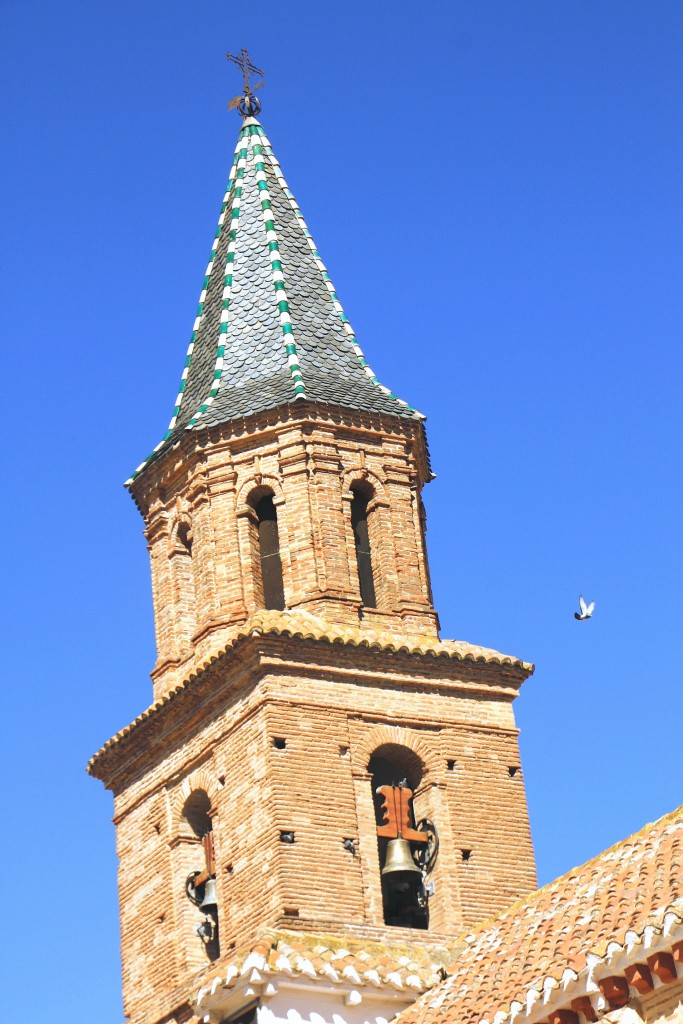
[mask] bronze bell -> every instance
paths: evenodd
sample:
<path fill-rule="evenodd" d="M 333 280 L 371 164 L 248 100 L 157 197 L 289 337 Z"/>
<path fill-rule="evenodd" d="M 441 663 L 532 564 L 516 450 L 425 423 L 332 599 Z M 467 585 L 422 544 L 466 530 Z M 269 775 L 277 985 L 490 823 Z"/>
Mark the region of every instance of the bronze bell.
<path fill-rule="evenodd" d="M 411 851 L 409 842 L 405 839 L 401 838 L 396 838 L 389 841 L 387 848 L 384 867 L 381 872 L 382 876 L 399 873 L 410 873 L 421 875 L 421 870 L 416 864 Z"/>
<path fill-rule="evenodd" d="M 216 890 L 216 885 L 215 878 L 208 878 L 204 885 L 204 894 L 199 907 L 205 914 L 215 910 L 217 905 Z"/>

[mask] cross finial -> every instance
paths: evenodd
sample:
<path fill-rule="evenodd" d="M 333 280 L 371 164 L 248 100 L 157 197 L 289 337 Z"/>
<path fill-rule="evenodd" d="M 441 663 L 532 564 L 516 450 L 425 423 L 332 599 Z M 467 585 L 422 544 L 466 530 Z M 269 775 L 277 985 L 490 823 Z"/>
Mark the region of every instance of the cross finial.
<path fill-rule="evenodd" d="M 251 73 L 263 77 L 264 71 L 256 67 L 250 57 L 246 48 L 242 48 L 238 56 L 229 52 L 225 54 L 228 61 L 233 63 L 242 70 L 243 78 L 243 91 L 246 96 L 250 95 L 251 91 L 249 77 Z"/>
<path fill-rule="evenodd" d="M 265 83 L 261 81 L 252 90 L 249 77 L 252 73 L 262 77 L 265 73 L 255 66 L 246 49 L 242 48 L 238 55 L 226 53 L 228 61 L 234 63 L 243 73 L 243 94 L 229 102 L 228 109 L 238 108 L 243 117 L 256 117 L 261 109 L 260 101 L 253 95 L 253 91 L 260 88 Z"/>

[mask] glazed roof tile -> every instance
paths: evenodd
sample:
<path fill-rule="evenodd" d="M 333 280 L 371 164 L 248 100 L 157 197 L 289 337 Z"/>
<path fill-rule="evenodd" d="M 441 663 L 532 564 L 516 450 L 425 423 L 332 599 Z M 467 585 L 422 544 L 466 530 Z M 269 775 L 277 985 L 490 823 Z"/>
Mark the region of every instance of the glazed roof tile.
<path fill-rule="evenodd" d="M 417 643 L 401 635 L 364 626 L 362 628 L 329 623 L 305 611 L 291 611 L 259 610 L 249 618 L 225 647 L 209 658 L 199 667 L 195 668 L 186 680 L 167 695 L 151 705 L 130 724 L 114 735 L 89 761 L 87 769 L 91 774 L 95 773 L 97 763 L 103 755 L 122 740 L 134 729 L 183 692 L 193 679 L 248 636 L 270 635 L 315 640 L 329 643 L 344 644 L 387 652 L 443 657 L 454 660 L 514 666 L 528 676 L 535 670 L 533 665 L 491 649 L 455 640 L 427 640 Z"/>
<path fill-rule="evenodd" d="M 477 930 L 449 970 L 450 977 L 399 1016 L 399 1024 L 461 1024 L 533 1022 L 546 1018 L 553 1007 L 567 1006 L 575 995 L 599 991 L 595 980 L 620 971 L 627 962 L 640 962 L 660 948 L 667 948 L 683 936 L 683 806 L 514 905 L 493 922 Z"/>
<path fill-rule="evenodd" d="M 262 126 L 253 118 L 246 118 L 240 133 L 205 277 L 177 398 L 168 431 L 150 457 L 138 467 L 129 484 L 151 460 L 179 440 L 185 431 L 236 419 L 305 398 L 351 409 L 421 419 L 419 414 L 380 383 L 363 354 L 295 200 L 286 183 Z"/>

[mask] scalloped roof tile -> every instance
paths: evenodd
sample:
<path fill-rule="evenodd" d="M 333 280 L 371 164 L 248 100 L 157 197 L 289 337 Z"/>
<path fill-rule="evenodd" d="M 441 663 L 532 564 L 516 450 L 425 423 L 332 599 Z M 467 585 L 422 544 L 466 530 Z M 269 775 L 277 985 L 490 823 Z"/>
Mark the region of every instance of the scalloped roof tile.
<path fill-rule="evenodd" d="M 155 458 L 179 440 L 185 431 L 237 419 L 303 399 L 387 415 L 423 419 L 419 413 L 381 384 L 365 358 L 299 208 L 285 180 L 262 126 L 253 118 L 246 118 L 240 132 L 202 289 L 173 413 L 166 435 L 128 481 L 127 485 Z"/>
<path fill-rule="evenodd" d="M 214 997 L 220 998 L 220 990 L 234 988 L 256 969 L 261 976 L 300 975 L 343 985 L 351 981 L 354 985 L 392 988 L 397 991 L 411 990 L 418 995 L 443 979 L 443 969 L 440 962 L 434 962 L 426 950 L 420 956 L 415 949 L 412 956 L 404 955 L 394 959 L 386 957 L 386 944 L 366 942 L 365 947 L 356 940 L 357 949 L 352 951 L 342 945 L 340 939 L 322 935 L 307 935 L 303 938 L 295 937 L 285 932 L 274 931 L 236 952 L 221 970 L 210 974 L 191 1002 L 196 1010 L 206 1013 Z"/>
<path fill-rule="evenodd" d="M 331 643 L 348 644 L 377 650 L 448 658 L 448 659 L 514 666 L 528 675 L 534 672 L 534 665 L 490 649 L 456 640 L 427 641 L 416 643 L 399 634 L 376 630 L 364 625 L 363 628 L 329 623 L 305 611 L 288 611 L 260 610 L 252 615 L 228 644 L 191 673 L 187 679 L 161 699 L 155 702 L 106 742 L 90 760 L 87 769 L 92 775 L 100 758 L 129 734 L 135 728 L 173 700 L 205 669 L 249 636 L 272 635 L 310 639 Z"/>

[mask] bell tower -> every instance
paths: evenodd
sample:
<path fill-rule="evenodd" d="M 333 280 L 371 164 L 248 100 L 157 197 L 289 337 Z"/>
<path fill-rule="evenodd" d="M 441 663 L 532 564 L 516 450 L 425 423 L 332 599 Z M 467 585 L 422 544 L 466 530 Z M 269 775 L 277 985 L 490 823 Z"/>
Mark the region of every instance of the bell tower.
<path fill-rule="evenodd" d="M 150 555 L 158 657 L 152 672 L 154 703 L 95 754 L 88 769 L 115 794 L 125 1011 L 132 1023 L 252 1021 L 278 990 L 265 976 L 287 975 L 288 950 L 327 950 L 362 959 L 374 956 L 394 1014 L 434 978 L 457 937 L 536 887 L 512 702 L 533 666 L 491 650 L 439 637 L 427 566 L 422 489 L 431 476 L 422 415 L 384 386 L 370 368 L 259 120 L 260 105 L 245 76 L 241 125 L 169 430 L 127 483 L 142 515 Z M 356 1011 L 366 992 L 352 970 L 335 976 L 345 1020 L 384 1020 L 386 1010 Z M 423 981 L 393 984 L 400 972 Z M 320 1006 L 332 995 L 320 988 Z"/>

